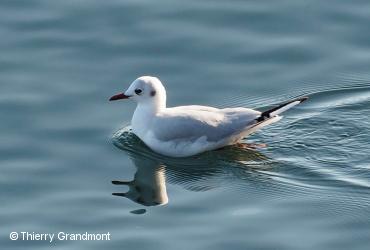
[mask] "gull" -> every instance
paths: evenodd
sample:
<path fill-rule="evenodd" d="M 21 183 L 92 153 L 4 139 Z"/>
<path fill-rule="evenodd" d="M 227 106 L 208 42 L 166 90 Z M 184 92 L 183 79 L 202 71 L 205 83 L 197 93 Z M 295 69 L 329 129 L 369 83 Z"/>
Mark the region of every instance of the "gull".
<path fill-rule="evenodd" d="M 239 143 L 245 137 L 265 126 L 278 121 L 282 118 L 279 114 L 308 99 L 308 97 L 302 97 L 286 102 L 264 112 L 242 107 L 217 109 L 213 107 L 194 105 L 171 107 L 166 107 L 166 91 L 162 83 L 158 78 L 150 76 L 142 76 L 133 81 L 127 90 L 122 93 L 117 94 L 108 99 L 111 101 L 123 99 L 130 99 L 137 102 L 137 106 L 134 112 L 131 123 L 133 133 L 138 137 L 150 148 L 154 151 L 165 156 L 176 157 L 187 157 L 202 153 L 206 151 L 215 150 L 230 145 Z"/>

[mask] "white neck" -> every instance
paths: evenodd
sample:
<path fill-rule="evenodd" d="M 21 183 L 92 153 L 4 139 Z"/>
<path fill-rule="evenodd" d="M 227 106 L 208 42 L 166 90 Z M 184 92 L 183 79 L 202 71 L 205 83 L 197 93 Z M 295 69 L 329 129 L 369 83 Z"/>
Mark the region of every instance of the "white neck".
<path fill-rule="evenodd" d="M 132 118 L 132 127 L 133 131 L 139 138 L 143 139 L 144 135 L 148 132 L 148 128 L 151 124 L 151 120 L 160 112 L 166 108 L 166 100 L 165 98 L 163 99 L 157 99 L 153 101 L 141 102 L 138 103 Z"/>
<path fill-rule="evenodd" d="M 136 108 L 135 113 L 139 111 L 144 113 L 147 115 L 154 115 L 159 112 L 166 108 L 166 97 L 164 96 L 157 96 L 159 97 L 155 97 L 155 99 L 151 99 L 139 102 L 138 103 Z"/>

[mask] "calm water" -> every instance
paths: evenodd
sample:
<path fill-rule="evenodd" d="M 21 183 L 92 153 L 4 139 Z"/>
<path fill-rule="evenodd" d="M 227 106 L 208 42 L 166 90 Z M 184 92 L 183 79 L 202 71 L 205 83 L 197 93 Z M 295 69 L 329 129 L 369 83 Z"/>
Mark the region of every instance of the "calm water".
<path fill-rule="evenodd" d="M 302 1 L 298 0 L 276 1 L 147 1 L 97 1 L 2 0 L 0 4 L 0 204 L 0 245 L 2 249 L 270 249 L 368 249 L 370 242 L 370 72 L 370 1 Z M 160 77 L 167 87 L 169 105 L 200 104 L 220 107 L 241 106 L 264 109 L 274 104 L 302 94 L 308 94 L 311 100 L 285 113 L 284 119 L 248 138 L 248 142 L 268 144 L 267 149 L 247 150 L 233 147 L 185 159 L 171 159 L 154 154 L 131 133 L 128 126 L 135 106 L 129 102 L 108 103 L 107 99 L 140 75 L 155 75 Z M 85 233 L 111 233 L 111 242 L 83 241 L 11 241 L 8 234 L 12 231 Z"/>

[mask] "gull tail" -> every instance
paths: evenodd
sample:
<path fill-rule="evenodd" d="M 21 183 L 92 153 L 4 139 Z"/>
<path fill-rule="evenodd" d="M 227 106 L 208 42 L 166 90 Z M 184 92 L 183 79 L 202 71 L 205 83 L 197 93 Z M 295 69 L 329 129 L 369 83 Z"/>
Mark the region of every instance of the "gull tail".
<path fill-rule="evenodd" d="M 262 112 L 260 116 L 255 119 L 255 123 L 247 129 L 243 135 L 245 137 L 266 126 L 276 122 L 280 120 L 283 117 L 278 115 L 281 114 L 281 113 L 303 102 L 309 98 L 307 97 L 302 97 L 295 99 L 277 106 L 273 108 L 266 111 Z"/>
<path fill-rule="evenodd" d="M 271 118 L 275 117 L 281 113 L 303 102 L 307 100 L 309 98 L 307 97 L 302 97 L 298 98 L 282 104 L 278 106 L 263 112 L 261 114 L 256 120 L 258 122 L 262 122 Z"/>

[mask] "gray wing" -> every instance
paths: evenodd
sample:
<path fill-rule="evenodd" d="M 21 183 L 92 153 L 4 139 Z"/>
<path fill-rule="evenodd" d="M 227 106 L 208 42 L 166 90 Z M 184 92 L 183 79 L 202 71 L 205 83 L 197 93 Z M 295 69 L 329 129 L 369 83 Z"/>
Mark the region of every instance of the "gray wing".
<path fill-rule="evenodd" d="M 173 140 L 179 140 L 183 139 L 190 140 L 195 140 L 203 136 L 206 136 L 208 141 L 218 141 L 232 135 L 240 133 L 247 128 L 256 123 L 256 119 L 260 114 L 261 112 L 243 108 L 219 109 L 205 107 L 189 106 L 185 106 L 183 107 L 173 108 L 160 115 L 155 120 L 152 129 L 157 139 L 164 141 Z"/>

